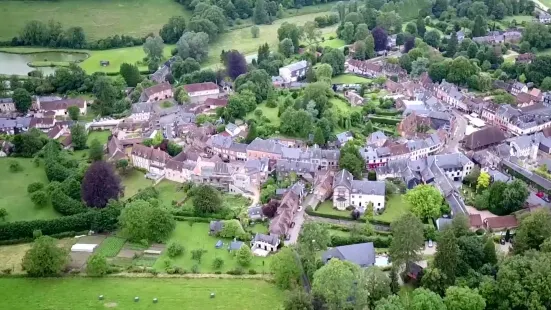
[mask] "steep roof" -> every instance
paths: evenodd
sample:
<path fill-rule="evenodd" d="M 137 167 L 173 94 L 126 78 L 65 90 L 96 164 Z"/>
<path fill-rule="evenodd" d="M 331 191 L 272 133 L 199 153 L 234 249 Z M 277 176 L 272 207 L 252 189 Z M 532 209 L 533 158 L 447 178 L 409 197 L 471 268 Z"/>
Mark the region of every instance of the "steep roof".
<path fill-rule="evenodd" d="M 477 149 L 485 147 L 494 144 L 502 142 L 505 138 L 505 134 L 498 127 L 492 126 L 493 127 L 488 127 L 472 133 L 468 135 L 463 139 L 465 147 L 469 149 Z"/>
<path fill-rule="evenodd" d="M 246 150 L 254 151 L 258 151 L 262 152 L 280 154 L 282 153 L 281 149 L 281 145 L 270 139 L 266 140 L 264 140 L 260 138 L 255 138 L 249 145 Z"/>
<path fill-rule="evenodd" d="M 373 266 L 375 263 L 375 250 L 374 246 L 372 242 L 364 243 L 354 244 L 336 247 L 328 250 L 322 254 L 322 260 L 326 263 L 331 259 L 337 259 L 351 262 L 363 267 Z"/>
<path fill-rule="evenodd" d="M 171 89 L 172 87 L 168 82 L 164 82 L 150 87 L 145 89 L 144 89 L 143 93 L 148 97 L 150 97 L 158 93 Z"/>
<path fill-rule="evenodd" d="M 206 82 L 202 83 L 188 84 L 183 86 L 186 92 L 191 93 L 197 92 L 201 91 L 214 90 L 218 89 L 218 85 L 212 82 Z"/>
<path fill-rule="evenodd" d="M 80 108 L 84 108 L 86 104 L 86 101 L 82 99 L 74 98 L 76 99 L 67 99 L 45 102 L 41 102 L 40 105 L 40 109 L 45 111 L 58 110 L 65 110 L 72 106 L 76 106 Z"/>

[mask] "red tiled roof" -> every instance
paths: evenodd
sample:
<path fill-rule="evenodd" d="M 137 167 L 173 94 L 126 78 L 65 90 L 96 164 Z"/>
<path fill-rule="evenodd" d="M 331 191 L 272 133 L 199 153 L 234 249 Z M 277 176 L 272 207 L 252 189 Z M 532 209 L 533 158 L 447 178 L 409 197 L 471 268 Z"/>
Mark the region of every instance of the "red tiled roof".
<path fill-rule="evenodd" d="M 86 103 L 86 101 L 85 100 L 76 98 L 77 99 L 66 99 L 60 100 L 41 103 L 40 102 L 40 106 L 41 110 L 48 111 L 61 110 L 65 110 L 72 106 L 76 106 L 80 108 L 84 108 Z"/>
<path fill-rule="evenodd" d="M 508 216 L 501 216 L 486 218 L 484 221 L 486 227 L 489 228 L 496 229 L 511 228 L 515 228 L 518 226 L 518 222 L 515 216 L 511 215 L 506 215 Z"/>
<path fill-rule="evenodd" d="M 470 226 L 473 227 L 478 227 L 482 226 L 482 219 L 480 214 L 473 214 L 469 215 Z"/>
<path fill-rule="evenodd" d="M 218 87 L 215 83 L 211 82 L 206 82 L 204 83 L 189 84 L 183 86 L 186 91 L 186 92 L 191 93 L 202 91 L 219 89 L 218 88 Z"/>
<path fill-rule="evenodd" d="M 164 82 L 145 89 L 144 92 L 148 97 L 150 97 L 158 93 L 171 89 L 172 87 L 168 82 Z"/>

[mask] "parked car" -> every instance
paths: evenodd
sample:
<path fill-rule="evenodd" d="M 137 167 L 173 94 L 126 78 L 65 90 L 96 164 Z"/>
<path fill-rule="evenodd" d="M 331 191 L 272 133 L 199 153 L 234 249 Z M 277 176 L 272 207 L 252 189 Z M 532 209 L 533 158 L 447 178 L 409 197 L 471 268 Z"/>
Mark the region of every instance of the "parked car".
<path fill-rule="evenodd" d="M 505 238 L 501 238 L 500 240 L 500 244 L 503 245 L 505 245 L 506 241 L 505 242 Z"/>
<path fill-rule="evenodd" d="M 433 247 L 433 242 L 430 238 L 428 241 L 428 247 L 431 248 Z"/>
<path fill-rule="evenodd" d="M 293 228 L 295 226 L 295 222 L 293 222 L 290 224 L 290 228 Z"/>

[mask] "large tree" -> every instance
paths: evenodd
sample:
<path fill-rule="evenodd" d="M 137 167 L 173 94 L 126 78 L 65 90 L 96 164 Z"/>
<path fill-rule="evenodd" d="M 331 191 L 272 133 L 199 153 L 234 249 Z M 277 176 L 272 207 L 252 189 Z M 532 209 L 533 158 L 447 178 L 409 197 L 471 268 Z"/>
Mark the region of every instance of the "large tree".
<path fill-rule="evenodd" d="M 547 238 L 551 237 L 551 213 L 546 209 L 541 209 L 530 213 L 522 218 L 516 232 L 513 247 L 515 253 L 521 254 L 530 249 L 540 250 L 542 245 Z"/>
<path fill-rule="evenodd" d="M 232 50 L 226 54 L 227 60 L 227 72 L 229 77 L 234 81 L 239 75 L 247 73 L 247 63 L 245 57 L 240 52 L 236 50 Z"/>
<path fill-rule="evenodd" d="M 350 263 L 336 259 L 332 259 L 321 268 L 314 273 L 312 285 L 312 292 L 321 296 L 325 299 L 328 310 L 332 310 L 345 309 L 349 302 L 350 298 L 353 298 L 358 292 L 355 282 L 357 281 L 357 275 L 359 272 L 359 267 Z"/>
<path fill-rule="evenodd" d="M 266 6 L 266 2 L 263 0 L 257 0 L 254 7 L 253 18 L 254 23 L 257 24 L 266 24 L 270 22 L 270 17 L 267 10 Z"/>
<path fill-rule="evenodd" d="M 190 32 L 185 32 L 175 45 L 178 51 L 178 55 L 183 59 L 187 59 L 189 57 L 193 58 L 199 62 L 207 58 L 208 54 L 208 50 L 209 36 L 204 32 L 200 32 L 188 31 Z"/>
<path fill-rule="evenodd" d="M 301 248 L 309 250 L 311 252 L 316 252 L 326 250 L 331 240 L 329 232 L 323 224 L 318 222 L 308 221 L 303 226 L 301 230 L 298 238 L 298 242 Z"/>
<path fill-rule="evenodd" d="M 300 285 L 300 281 L 301 271 L 300 267 L 297 263 L 298 255 L 294 253 L 293 249 L 289 247 L 284 247 L 271 259 L 270 268 L 274 277 L 275 284 L 282 289 L 289 289 L 295 286 Z"/>
<path fill-rule="evenodd" d="M 29 276 L 34 277 L 43 277 L 56 276 L 60 274 L 68 261 L 68 252 L 63 248 L 57 246 L 57 240 L 48 236 L 41 236 L 36 239 L 30 249 L 26 252 L 22 262 L 22 266 Z"/>
<path fill-rule="evenodd" d="M 149 61 L 151 62 L 155 62 L 159 64 L 163 58 L 164 43 L 162 38 L 159 36 L 149 36 L 144 43 L 143 48 L 143 49 L 147 56 Z"/>
<path fill-rule="evenodd" d="M 222 209 L 222 202 L 219 191 L 213 187 L 208 185 L 200 185 L 193 189 L 192 198 L 193 200 L 194 212 L 199 215 L 206 215 L 216 213 Z"/>
<path fill-rule="evenodd" d="M 403 215 L 390 225 L 393 236 L 389 250 L 389 254 L 395 266 L 400 266 L 403 264 L 407 264 L 418 261 L 421 257 L 420 252 L 424 245 L 423 224 L 417 217 L 411 214 Z"/>
<path fill-rule="evenodd" d="M 99 161 L 103 159 L 104 150 L 103 149 L 103 145 L 97 140 L 99 139 L 95 139 L 90 143 L 88 158 L 93 161 Z"/>
<path fill-rule="evenodd" d="M 44 134 L 40 130 L 36 128 L 32 128 L 27 132 L 15 135 L 13 139 L 14 148 L 14 152 L 18 155 L 24 157 L 31 157 L 39 151 L 45 144 Z"/>
<path fill-rule="evenodd" d="M 32 99 L 30 94 L 26 89 L 22 88 L 18 88 L 13 91 L 12 98 L 14 102 L 16 110 L 22 113 L 26 113 L 28 111 L 32 104 Z"/>
<path fill-rule="evenodd" d="M 123 63 L 120 67 L 119 73 L 124 79 L 128 87 L 135 87 L 136 85 L 142 81 L 142 77 L 139 71 L 139 68 L 135 65 L 127 63 Z"/>
<path fill-rule="evenodd" d="M 405 310 L 407 309 L 402 300 L 398 295 L 391 295 L 390 297 L 384 298 L 380 300 L 376 303 L 375 310 Z"/>
<path fill-rule="evenodd" d="M 426 32 L 423 38 L 426 43 L 431 46 L 437 48 L 439 47 L 441 39 L 440 34 L 437 30 L 431 30 L 427 32 Z"/>
<path fill-rule="evenodd" d="M 457 266 L 459 262 L 459 248 L 456 237 L 453 230 L 448 227 L 441 233 L 438 240 L 438 244 L 436 253 L 434 257 L 434 266 L 440 270 L 446 277 L 446 281 L 447 286 L 454 284 L 457 270 Z"/>
<path fill-rule="evenodd" d="M 360 179 L 365 166 L 365 162 L 359 151 L 355 146 L 350 143 L 348 143 L 343 147 L 341 149 L 339 161 L 339 168 L 348 170 L 354 177 Z"/>
<path fill-rule="evenodd" d="M 472 33 L 473 37 L 478 37 L 486 35 L 487 30 L 487 26 L 482 17 L 483 16 L 477 15 L 475 19 L 474 20 L 474 24 L 472 29 Z"/>
<path fill-rule="evenodd" d="M 173 44 L 177 42 L 184 32 L 185 31 L 186 23 L 184 16 L 174 16 L 169 18 L 168 22 L 164 25 L 159 32 L 159 34 L 165 43 L 169 44 Z"/>
<path fill-rule="evenodd" d="M 415 310 L 447 310 L 447 309 L 440 296 L 433 292 L 423 288 L 416 288 L 412 294 L 413 298 L 411 299 L 410 308 L 408 309 Z"/>
<path fill-rule="evenodd" d="M 439 217 L 441 213 L 440 209 L 442 205 L 443 198 L 440 192 L 434 186 L 430 185 L 423 185 L 425 184 L 417 186 L 413 189 L 407 192 L 405 196 L 405 200 L 411 205 L 413 213 L 422 219 L 435 219 Z"/>
<path fill-rule="evenodd" d="M 386 50 L 387 46 L 388 38 L 387 32 L 382 28 L 381 27 L 377 27 L 372 30 L 372 35 L 374 39 L 375 47 L 375 51 L 381 51 Z"/>
<path fill-rule="evenodd" d="M 339 49 L 331 49 L 323 54 L 321 61 L 323 63 L 329 64 L 332 68 L 333 70 L 333 76 L 335 76 L 344 73 L 344 69 L 345 57 L 343 52 Z"/>
<path fill-rule="evenodd" d="M 444 302 L 447 308 L 447 309 L 462 310 L 485 310 L 486 304 L 484 298 L 475 290 L 469 288 L 452 286 L 446 290 L 446 295 L 444 298 Z"/>
<path fill-rule="evenodd" d="M 358 285 L 358 290 L 362 293 L 359 297 L 363 297 L 363 300 L 358 299 L 356 304 L 363 304 L 367 305 L 369 309 L 373 309 L 377 301 L 390 295 L 391 295 L 390 284 L 390 280 L 388 276 L 382 271 L 378 267 L 372 266 L 374 267 L 370 267 L 362 269 L 359 274 Z"/>
<path fill-rule="evenodd" d="M 102 161 L 96 161 L 89 167 L 84 176 L 81 189 L 81 195 L 86 204 L 90 207 L 101 208 L 105 207 L 110 199 L 118 199 L 122 191 L 120 178 L 116 175 L 111 165 Z"/>
<path fill-rule="evenodd" d="M 123 209 L 119 218 L 119 223 L 123 234 L 133 241 L 137 241 L 146 240 L 154 242 L 158 242 L 165 241 L 171 234 L 175 226 L 174 220 L 172 214 L 166 209 L 164 207 L 158 206 L 158 203 L 152 203 L 142 200 L 136 200 L 127 204 L 124 209 Z"/>
<path fill-rule="evenodd" d="M 87 133 L 85 128 L 84 126 L 80 124 L 75 124 L 77 125 L 73 125 L 70 129 L 72 141 L 73 148 L 76 150 L 82 150 L 82 149 L 86 148 L 87 137 Z"/>
<path fill-rule="evenodd" d="M 278 40 L 281 41 L 286 38 L 290 38 L 292 42 L 296 53 L 298 50 L 300 43 L 300 39 L 302 36 L 302 32 L 301 30 L 296 24 L 292 23 L 284 22 L 278 29 Z"/>

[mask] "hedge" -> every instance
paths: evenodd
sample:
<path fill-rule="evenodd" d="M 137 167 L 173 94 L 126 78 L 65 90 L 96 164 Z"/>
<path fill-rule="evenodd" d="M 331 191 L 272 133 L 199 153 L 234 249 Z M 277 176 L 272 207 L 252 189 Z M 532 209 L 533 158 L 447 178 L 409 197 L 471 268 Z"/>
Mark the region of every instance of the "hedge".
<path fill-rule="evenodd" d="M 0 224 L 0 241 L 22 239 L 33 238 L 33 231 L 37 230 L 41 230 L 43 235 L 54 235 L 64 233 L 86 231 L 90 230 L 95 217 L 96 212 L 92 211 L 48 220 L 18 221 Z"/>
<path fill-rule="evenodd" d="M 311 207 L 307 207 L 305 211 L 308 215 L 321 217 L 340 220 L 353 221 L 358 221 L 362 222 L 363 218 L 360 217 L 358 220 L 354 220 L 349 216 L 333 214 L 319 213 L 321 212 L 314 211 Z M 373 219 L 369 219 L 368 221 L 372 224 L 376 225 L 380 225 L 389 226 L 390 222 Z"/>
<path fill-rule="evenodd" d="M 172 213 L 176 218 L 176 216 L 181 217 L 191 217 L 196 218 L 194 217 L 200 218 L 204 218 L 200 216 L 197 216 L 193 210 L 189 210 L 179 209 L 180 210 L 176 210 L 172 211 Z M 217 219 L 220 220 L 227 219 L 228 215 L 226 214 L 209 214 L 207 218 Z"/>
<path fill-rule="evenodd" d="M 382 117 L 370 116 L 369 118 L 372 122 L 377 123 L 392 125 L 396 125 L 401 122 L 401 119 L 394 118 Z"/>
<path fill-rule="evenodd" d="M 373 125 L 373 129 L 376 131 L 382 131 L 387 134 L 392 135 L 394 135 L 396 133 L 395 130 L 392 130 L 384 127 L 380 127 L 375 125 Z"/>
<path fill-rule="evenodd" d="M 83 230 L 85 231 L 80 231 L 78 232 L 72 231 L 55 234 L 50 235 L 50 237 L 54 238 L 59 239 L 77 236 L 78 235 L 83 235 L 88 234 L 89 230 Z M 34 241 L 34 238 L 30 237 L 32 238 L 22 238 L 18 239 L 4 240 L 0 241 L 0 245 L 9 245 L 25 243 L 29 243 Z"/>
<path fill-rule="evenodd" d="M 389 248 L 392 241 L 392 236 L 365 236 L 361 235 L 353 236 L 347 236 L 331 235 L 330 247 L 334 247 L 347 245 L 370 242 L 373 242 L 375 248 Z"/>
<path fill-rule="evenodd" d="M 375 112 L 376 115 L 387 116 L 395 116 L 403 113 L 403 111 L 397 110 L 385 110 L 377 108 Z"/>

